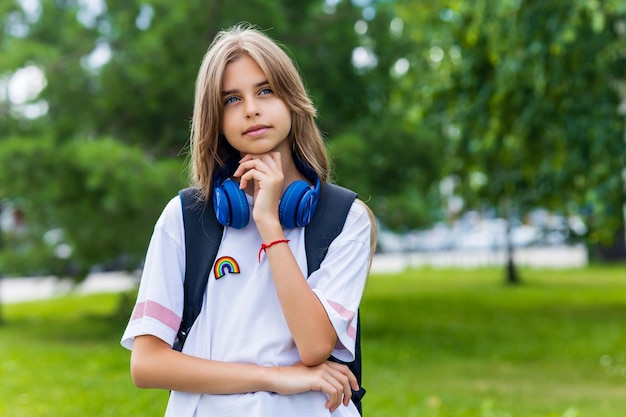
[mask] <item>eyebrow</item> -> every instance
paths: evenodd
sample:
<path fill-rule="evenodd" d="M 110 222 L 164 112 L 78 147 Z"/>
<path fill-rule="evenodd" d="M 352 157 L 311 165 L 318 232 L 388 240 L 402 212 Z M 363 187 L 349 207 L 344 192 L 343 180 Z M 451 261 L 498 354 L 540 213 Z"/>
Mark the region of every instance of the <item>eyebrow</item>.
<path fill-rule="evenodd" d="M 237 93 L 240 90 L 234 89 L 230 89 L 232 90 L 228 90 L 222 91 L 222 97 Z M 255 88 L 257 88 L 261 87 L 265 85 L 269 85 L 269 84 L 268 80 L 264 80 L 254 85 Z"/>

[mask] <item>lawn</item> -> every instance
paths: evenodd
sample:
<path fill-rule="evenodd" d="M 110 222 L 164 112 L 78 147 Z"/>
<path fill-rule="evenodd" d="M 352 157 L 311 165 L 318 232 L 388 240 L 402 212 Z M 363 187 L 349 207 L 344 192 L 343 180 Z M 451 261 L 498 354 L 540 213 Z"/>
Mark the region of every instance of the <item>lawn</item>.
<path fill-rule="evenodd" d="M 373 275 L 369 280 L 362 306 L 362 335 L 364 366 L 364 385 L 368 391 L 363 403 L 367 417 L 626 417 L 626 330 L 626 265 L 570 270 L 522 270 L 523 285 L 509 288 L 503 284 L 502 271 L 497 269 L 463 270 L 418 269 L 392 275 Z M 134 389 L 128 373 L 129 353 L 119 346 L 119 339 L 129 312 L 129 299 L 118 294 L 65 297 L 44 302 L 12 304 L 2 308 L 6 323 L 0 327 L 0 415 L 11 417 L 64 416 L 158 416 L 163 414 L 168 392 Z"/>

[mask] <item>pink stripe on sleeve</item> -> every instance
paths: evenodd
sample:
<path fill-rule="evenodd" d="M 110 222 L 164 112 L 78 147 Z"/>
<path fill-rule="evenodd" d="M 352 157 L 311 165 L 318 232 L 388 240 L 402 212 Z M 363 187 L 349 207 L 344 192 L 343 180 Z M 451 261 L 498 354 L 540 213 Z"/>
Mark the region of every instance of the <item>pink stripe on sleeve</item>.
<path fill-rule="evenodd" d="M 346 330 L 346 333 L 351 339 L 356 340 L 356 327 L 352 323 L 355 316 L 355 312 L 347 309 L 338 303 L 327 299 L 328 304 L 342 317 L 348 321 L 348 326 Z"/>
<path fill-rule="evenodd" d="M 171 310 L 160 304 L 154 301 L 148 300 L 147 301 L 139 303 L 135 306 L 131 320 L 140 319 L 144 317 L 149 317 L 161 322 L 175 331 L 178 331 L 181 322 L 181 318 Z"/>

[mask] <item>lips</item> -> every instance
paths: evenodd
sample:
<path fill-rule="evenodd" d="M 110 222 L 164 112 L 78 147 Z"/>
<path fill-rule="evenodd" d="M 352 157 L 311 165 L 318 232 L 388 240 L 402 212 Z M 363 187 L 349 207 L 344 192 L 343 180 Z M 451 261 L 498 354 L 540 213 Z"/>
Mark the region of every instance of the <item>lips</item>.
<path fill-rule="evenodd" d="M 270 126 L 264 125 L 255 125 L 250 127 L 243 132 L 245 135 L 256 136 L 262 135 L 270 129 Z"/>

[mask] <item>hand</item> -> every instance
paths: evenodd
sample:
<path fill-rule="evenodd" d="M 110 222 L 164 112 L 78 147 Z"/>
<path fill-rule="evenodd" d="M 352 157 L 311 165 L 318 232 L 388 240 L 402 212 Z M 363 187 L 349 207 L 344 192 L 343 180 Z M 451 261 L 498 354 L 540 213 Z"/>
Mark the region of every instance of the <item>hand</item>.
<path fill-rule="evenodd" d="M 284 179 L 281 162 L 281 155 L 277 152 L 268 152 L 270 153 L 257 155 L 247 154 L 240 161 L 240 165 L 234 173 L 234 177 L 240 177 L 240 189 L 246 189 L 252 180 L 254 185 L 253 194 L 254 200 L 253 217 L 257 223 L 266 220 L 275 220 L 279 223 L 278 214 L 278 207 L 283 185 Z"/>
<path fill-rule="evenodd" d="M 308 367 L 300 363 L 290 367 L 276 367 L 277 375 L 274 388 L 277 393 L 286 395 L 312 391 L 321 391 L 325 393 L 328 399 L 325 405 L 332 413 L 335 410 L 343 403 L 344 407 L 348 405 L 352 394 L 351 387 L 355 391 L 359 389 L 356 378 L 352 373 L 347 366 L 329 361 L 314 367 Z"/>

